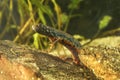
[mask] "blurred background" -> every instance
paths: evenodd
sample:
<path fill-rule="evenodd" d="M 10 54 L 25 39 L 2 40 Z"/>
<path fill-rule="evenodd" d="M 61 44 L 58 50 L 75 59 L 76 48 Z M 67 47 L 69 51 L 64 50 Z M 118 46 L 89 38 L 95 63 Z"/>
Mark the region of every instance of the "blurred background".
<path fill-rule="evenodd" d="M 120 0 L 0 0 L 0 39 L 3 40 L 11 40 L 13 41 L 21 44 L 34 45 L 35 48 L 41 49 L 44 47 L 48 46 L 48 39 L 44 36 L 37 34 L 33 31 L 31 27 L 33 24 L 42 23 L 46 25 L 48 25 L 55 28 L 66 32 L 74 36 L 76 39 L 81 40 L 88 39 L 92 39 L 99 36 L 100 35 L 105 32 L 111 30 L 119 29 L 120 27 Z"/>

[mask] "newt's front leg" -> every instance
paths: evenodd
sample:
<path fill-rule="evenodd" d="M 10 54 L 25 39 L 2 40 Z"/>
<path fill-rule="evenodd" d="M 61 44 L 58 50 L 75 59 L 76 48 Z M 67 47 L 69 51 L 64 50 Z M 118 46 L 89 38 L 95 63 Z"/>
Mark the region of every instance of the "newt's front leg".
<path fill-rule="evenodd" d="M 51 51 L 56 43 L 61 39 L 56 39 L 51 37 L 50 39 L 49 37 L 50 44 L 50 48 L 49 46 L 48 52 L 52 52 Z"/>

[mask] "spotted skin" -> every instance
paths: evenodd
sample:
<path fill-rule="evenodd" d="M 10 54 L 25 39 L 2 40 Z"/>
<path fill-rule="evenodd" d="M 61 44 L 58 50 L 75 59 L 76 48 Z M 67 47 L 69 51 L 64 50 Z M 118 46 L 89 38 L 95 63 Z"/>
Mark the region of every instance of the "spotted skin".
<path fill-rule="evenodd" d="M 80 64 L 81 61 L 80 60 L 78 56 L 78 55 L 80 52 L 79 51 L 81 48 L 81 43 L 80 45 L 79 41 L 75 40 L 70 34 L 64 32 L 53 28 L 42 24 L 40 23 L 36 25 L 34 25 L 32 26 L 33 30 L 38 33 L 41 34 L 45 35 L 46 36 L 52 40 L 52 41 L 56 41 L 57 39 L 57 42 L 61 43 L 63 45 L 71 51 L 73 58 L 73 62 L 76 64 Z"/>

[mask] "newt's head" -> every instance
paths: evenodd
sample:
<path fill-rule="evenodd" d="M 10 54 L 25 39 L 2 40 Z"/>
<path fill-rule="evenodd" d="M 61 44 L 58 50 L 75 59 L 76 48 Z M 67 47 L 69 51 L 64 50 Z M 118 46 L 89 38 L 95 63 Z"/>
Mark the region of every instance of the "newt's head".
<path fill-rule="evenodd" d="M 39 23 L 41 24 L 33 25 L 32 24 L 32 28 L 34 31 L 40 33 L 41 35 L 43 31 L 44 32 L 43 28 L 44 30 L 43 24 Z"/>
<path fill-rule="evenodd" d="M 32 29 L 36 32 L 43 35 L 52 37 L 52 35 L 53 37 L 52 32 L 54 32 L 54 29 L 45 25 L 41 24 L 43 23 L 38 23 L 40 24 L 34 25 L 33 24 Z"/>

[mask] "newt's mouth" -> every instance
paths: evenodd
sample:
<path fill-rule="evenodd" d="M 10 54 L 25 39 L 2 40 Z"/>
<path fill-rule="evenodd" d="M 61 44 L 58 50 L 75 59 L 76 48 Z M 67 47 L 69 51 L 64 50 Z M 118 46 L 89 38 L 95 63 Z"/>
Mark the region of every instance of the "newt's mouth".
<path fill-rule="evenodd" d="M 32 25 L 32 29 L 36 32 L 40 29 L 38 29 L 39 27 L 38 26 L 40 25 Z"/>
<path fill-rule="evenodd" d="M 32 29 L 35 31 L 36 31 L 35 26 L 36 28 L 36 25 L 32 25 Z"/>

